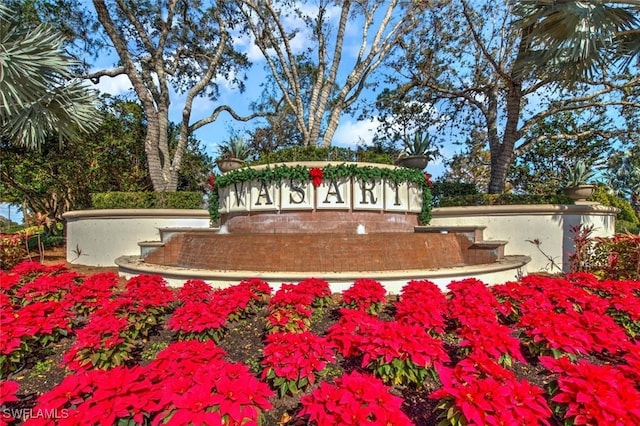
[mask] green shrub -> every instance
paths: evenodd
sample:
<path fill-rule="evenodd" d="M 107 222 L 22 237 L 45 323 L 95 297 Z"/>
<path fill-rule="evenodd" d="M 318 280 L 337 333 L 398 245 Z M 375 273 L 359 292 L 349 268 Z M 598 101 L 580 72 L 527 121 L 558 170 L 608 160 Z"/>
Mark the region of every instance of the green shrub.
<path fill-rule="evenodd" d="M 640 279 L 640 235 L 624 234 L 618 234 L 609 238 L 593 238 L 592 245 L 584 262 L 586 268 L 586 272 L 590 272 L 603 279 L 622 280 L 636 280 Z"/>
<path fill-rule="evenodd" d="M 149 209 L 160 208 L 183 209 L 198 209 L 202 208 L 203 202 L 203 197 L 201 193 L 188 191 L 168 192 L 155 191 L 153 192 L 113 192 L 92 194 L 92 208 L 97 209 Z"/>
<path fill-rule="evenodd" d="M 444 198 L 456 197 L 479 194 L 477 188 L 474 184 L 450 181 L 436 181 L 431 190 L 433 198 L 433 206 L 437 207 L 441 206 L 441 200 Z"/>
<path fill-rule="evenodd" d="M 256 161 L 251 163 L 252 165 L 265 164 L 272 164 L 286 162 L 317 161 L 359 162 L 367 162 L 383 164 L 393 164 L 393 159 L 390 154 L 372 150 L 360 149 L 356 151 L 348 148 L 336 147 L 295 146 L 280 149 L 264 154 Z"/>
<path fill-rule="evenodd" d="M 110 192 L 106 193 L 98 193 L 92 194 L 92 208 L 97 209 L 115 209 L 138 208 L 151 208 L 149 197 L 150 199 L 149 193 L 145 192 Z"/>
<path fill-rule="evenodd" d="M 353 161 L 353 159 L 350 154 L 346 159 L 340 155 L 340 150 L 343 150 L 343 148 L 332 147 L 328 148 L 324 148 L 313 146 L 294 146 L 280 149 L 264 154 L 255 162 L 251 164 L 268 164 L 284 162 L 311 161 L 327 161 L 330 156 L 332 160 Z"/>
<path fill-rule="evenodd" d="M 473 206 L 492 205 L 516 205 L 547 204 L 574 204 L 569 198 L 562 194 L 550 194 L 546 195 L 528 194 L 474 194 L 470 195 L 463 195 L 451 197 L 442 197 L 439 201 L 439 207 Z"/>
<path fill-rule="evenodd" d="M 14 233 L 10 234 L 0 234 L 0 270 L 8 270 L 12 268 L 22 260 L 26 254 L 26 250 L 24 244 L 24 233 Z"/>
<path fill-rule="evenodd" d="M 377 152 L 368 150 L 358 150 L 356 154 L 357 156 L 357 161 L 362 162 L 382 164 L 393 164 L 393 158 L 390 154 L 386 153 Z"/>
<path fill-rule="evenodd" d="M 636 223 L 634 223 L 622 220 L 616 220 L 615 229 L 616 233 L 625 233 L 640 234 L 640 224 Z"/>
<path fill-rule="evenodd" d="M 622 198 L 609 193 L 607 191 L 605 186 L 600 185 L 596 189 L 590 200 L 598 202 L 603 205 L 617 208 L 621 210 L 616 217 L 617 221 L 622 221 L 632 225 L 639 225 L 640 221 L 634 209 L 628 201 Z"/>
<path fill-rule="evenodd" d="M 157 198 L 157 208 L 180 209 L 201 209 L 203 206 L 203 194 L 199 192 L 185 191 L 179 191 L 175 192 L 153 192 Z"/>

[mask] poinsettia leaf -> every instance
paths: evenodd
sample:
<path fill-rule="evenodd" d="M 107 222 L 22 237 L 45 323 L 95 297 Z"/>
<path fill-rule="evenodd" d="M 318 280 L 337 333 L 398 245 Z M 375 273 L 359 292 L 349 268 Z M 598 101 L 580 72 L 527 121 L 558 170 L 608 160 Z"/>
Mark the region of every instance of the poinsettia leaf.
<path fill-rule="evenodd" d="M 97 365 L 101 358 L 101 354 L 99 353 L 94 353 L 89 356 L 89 359 L 93 365 Z"/>

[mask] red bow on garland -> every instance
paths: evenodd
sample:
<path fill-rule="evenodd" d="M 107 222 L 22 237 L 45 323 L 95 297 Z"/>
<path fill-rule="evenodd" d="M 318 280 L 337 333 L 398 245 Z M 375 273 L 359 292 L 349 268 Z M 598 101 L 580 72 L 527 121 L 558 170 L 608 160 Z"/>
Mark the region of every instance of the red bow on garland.
<path fill-rule="evenodd" d="M 429 186 L 431 189 L 434 186 L 431 180 L 431 174 L 427 173 L 424 174 L 428 187 Z"/>
<path fill-rule="evenodd" d="M 318 168 L 311 168 L 309 173 L 312 180 L 312 184 L 316 187 L 320 186 L 321 183 L 323 178 L 323 173 L 322 169 Z"/>

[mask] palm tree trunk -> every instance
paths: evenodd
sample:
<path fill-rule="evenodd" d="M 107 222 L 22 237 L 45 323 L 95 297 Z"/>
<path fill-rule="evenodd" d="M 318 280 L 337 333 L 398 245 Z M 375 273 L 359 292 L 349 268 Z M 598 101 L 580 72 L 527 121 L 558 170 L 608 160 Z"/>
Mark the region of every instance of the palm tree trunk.
<path fill-rule="evenodd" d="M 522 78 L 517 75 L 518 70 L 512 69 L 511 74 L 511 79 L 507 80 L 509 88 L 506 97 L 506 121 L 501 143 L 492 143 L 490 131 L 491 170 L 488 191 L 491 194 L 500 194 L 505 191 L 507 176 L 510 168 L 516 155 L 515 150 L 515 143 L 519 139 L 521 134 L 518 127 L 522 106 L 522 100 L 523 96 L 522 87 Z M 530 41 L 529 35 L 532 28 L 528 27 L 523 30 L 519 46 L 518 57 L 515 61 L 524 56 L 529 47 Z"/>

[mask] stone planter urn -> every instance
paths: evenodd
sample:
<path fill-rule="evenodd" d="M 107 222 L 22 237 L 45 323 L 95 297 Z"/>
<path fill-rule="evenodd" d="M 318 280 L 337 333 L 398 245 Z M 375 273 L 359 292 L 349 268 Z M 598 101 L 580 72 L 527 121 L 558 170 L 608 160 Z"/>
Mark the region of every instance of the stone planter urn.
<path fill-rule="evenodd" d="M 221 172 L 226 173 L 226 172 L 240 168 L 244 166 L 245 162 L 241 160 L 234 158 L 224 158 L 216 160 L 216 163 Z"/>
<path fill-rule="evenodd" d="M 590 185 L 584 184 L 586 185 L 581 185 L 569 187 L 564 188 L 563 192 L 573 201 L 586 201 L 589 197 L 593 195 L 596 187 L 595 185 Z"/>
<path fill-rule="evenodd" d="M 396 160 L 396 165 L 403 167 L 414 169 L 423 170 L 427 165 L 430 157 L 423 155 L 411 155 L 409 156 L 405 156 L 401 157 Z"/>

